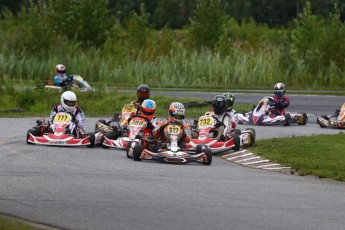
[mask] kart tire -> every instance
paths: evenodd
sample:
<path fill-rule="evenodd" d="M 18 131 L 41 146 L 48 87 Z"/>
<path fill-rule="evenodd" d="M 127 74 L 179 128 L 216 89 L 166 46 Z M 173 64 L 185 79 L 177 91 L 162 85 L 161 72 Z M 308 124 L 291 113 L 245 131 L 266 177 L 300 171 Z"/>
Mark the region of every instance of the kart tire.
<path fill-rule="evenodd" d="M 133 160 L 136 161 L 141 161 L 142 159 L 140 158 L 141 154 L 144 149 L 144 146 L 142 144 L 138 144 L 134 146 L 133 151 Z"/>
<path fill-rule="evenodd" d="M 93 133 L 89 133 L 87 134 L 90 138 L 90 145 L 87 145 L 87 148 L 94 148 L 95 146 L 95 134 Z"/>
<path fill-rule="evenodd" d="M 290 114 L 286 114 L 284 115 L 285 119 L 285 124 L 284 122 L 283 126 L 289 126 L 291 123 L 291 118 Z"/>
<path fill-rule="evenodd" d="M 240 149 L 241 142 L 240 144 L 241 140 L 240 137 L 238 135 L 234 135 L 236 136 L 233 136 L 234 144 L 235 146 L 231 148 L 235 151 L 236 151 Z"/>
<path fill-rule="evenodd" d="M 132 144 L 132 142 L 128 142 L 126 149 L 126 154 L 127 158 L 132 158 L 129 154 L 130 149 Z"/>
<path fill-rule="evenodd" d="M 241 135 L 242 133 L 243 132 L 239 129 L 235 129 L 234 131 L 234 135 Z"/>
<path fill-rule="evenodd" d="M 329 126 L 328 125 L 322 124 L 323 123 L 319 121 L 319 117 L 317 117 L 317 124 L 319 124 L 321 128 L 325 128 Z M 320 118 L 325 120 L 329 121 L 329 119 L 326 115 L 322 115 L 321 117 L 320 115 Z"/>
<path fill-rule="evenodd" d="M 103 123 L 101 124 L 107 125 L 106 122 L 106 120 L 98 120 L 98 122 Z"/>
<path fill-rule="evenodd" d="M 118 133 L 113 131 L 110 132 L 102 134 L 109 139 L 114 140 L 118 138 Z"/>
<path fill-rule="evenodd" d="M 196 154 L 198 154 L 202 152 L 203 152 L 203 150 L 207 147 L 204 145 L 197 145 L 196 148 Z"/>
<path fill-rule="evenodd" d="M 299 119 L 298 118 L 297 124 L 300 125 L 306 125 L 306 124 L 308 121 L 308 117 L 306 113 L 299 113 L 299 115 L 302 115 L 302 119 L 301 123 Z"/>
<path fill-rule="evenodd" d="M 34 144 L 30 142 L 28 142 L 29 137 L 29 133 L 33 135 L 34 136 L 40 136 L 41 133 L 40 128 L 39 126 L 36 126 L 32 128 L 27 131 L 27 139 L 26 137 L 27 141 L 27 144 Z"/>
<path fill-rule="evenodd" d="M 256 138 L 256 130 L 253 128 L 247 128 L 244 130 L 248 131 L 247 130 L 252 132 L 253 133 L 253 137 Z"/>
<path fill-rule="evenodd" d="M 205 165 L 211 165 L 212 161 L 212 153 L 211 149 L 207 148 L 204 149 L 204 150 L 207 160 L 207 162 L 203 162 L 202 164 Z"/>

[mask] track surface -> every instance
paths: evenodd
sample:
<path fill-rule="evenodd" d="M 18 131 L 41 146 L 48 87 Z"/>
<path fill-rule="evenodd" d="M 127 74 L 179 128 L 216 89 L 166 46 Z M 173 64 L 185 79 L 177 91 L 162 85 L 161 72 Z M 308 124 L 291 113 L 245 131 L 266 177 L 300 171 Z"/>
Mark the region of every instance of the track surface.
<path fill-rule="evenodd" d="M 26 130 L 32 126 L 37 118 L 0 118 L 0 212 L 6 213 L 34 221 L 66 229 L 199 229 L 262 229 L 271 230 L 284 229 L 339 230 L 345 227 L 345 212 L 344 183 L 323 180 L 312 177 L 303 177 L 264 170 L 249 168 L 215 157 L 211 166 L 204 166 L 195 164 L 183 165 L 174 165 L 151 162 L 137 162 L 127 159 L 124 152 L 111 149 L 64 148 L 27 145 L 25 141 Z M 333 134 L 340 130 L 322 129 L 315 123 L 315 115 L 330 114 L 345 101 L 344 97 L 291 96 L 292 103 L 289 109 L 293 112 L 301 111 L 309 114 L 310 122 L 305 126 L 275 127 L 255 127 L 258 139 L 296 135 L 314 135 L 326 133 Z M 237 103 L 247 102 L 254 103 L 260 100 L 263 95 L 244 95 L 238 94 L 235 99 Z M 196 93 L 184 95 L 179 92 L 179 96 L 204 98 L 209 101 L 213 94 Z M 86 131 L 92 131 L 96 118 L 88 118 Z M 243 129 L 250 126 L 239 126 Z"/>

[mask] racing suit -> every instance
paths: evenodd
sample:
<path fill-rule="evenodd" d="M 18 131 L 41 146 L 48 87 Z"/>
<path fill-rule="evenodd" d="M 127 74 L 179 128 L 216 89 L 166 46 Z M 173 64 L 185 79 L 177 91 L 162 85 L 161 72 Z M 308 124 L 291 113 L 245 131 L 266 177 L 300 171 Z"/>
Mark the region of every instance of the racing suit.
<path fill-rule="evenodd" d="M 164 121 L 159 124 L 159 129 L 158 127 L 156 131 L 155 129 L 154 135 L 153 133 L 155 139 L 159 139 L 163 142 L 168 142 L 168 138 L 165 136 L 164 129 L 167 125 L 171 124 L 175 124 L 180 126 L 182 129 L 183 133 L 180 140 L 179 139 L 178 144 L 180 147 L 184 147 L 186 143 L 189 143 L 191 138 L 190 136 L 191 134 L 190 128 L 190 124 L 189 124 L 183 120 L 182 123 L 173 123 L 168 121 Z"/>
<path fill-rule="evenodd" d="M 284 115 L 285 113 L 285 108 L 287 108 L 288 107 L 290 103 L 290 99 L 288 97 L 284 96 L 280 97 L 275 96 L 273 97 L 274 101 L 274 107 L 271 111 L 271 116 L 275 117 L 280 115 Z"/>
<path fill-rule="evenodd" d="M 157 126 L 157 119 L 158 118 L 154 117 L 150 120 L 142 116 L 138 115 L 132 115 L 128 120 L 128 125 L 130 124 L 130 120 L 134 117 L 141 117 L 147 120 L 147 127 L 142 131 L 143 133 L 143 145 L 145 149 L 147 147 L 147 143 L 153 141 L 153 133 Z"/>
<path fill-rule="evenodd" d="M 76 106 L 71 114 L 72 116 L 73 121 L 70 125 L 71 132 L 76 135 L 77 133 L 75 129 L 77 127 L 83 129 L 85 121 L 85 115 L 81 109 L 77 106 Z M 55 115 L 59 112 L 67 112 L 60 103 L 53 106 L 49 119 L 51 124 L 53 124 L 49 127 L 51 128 L 53 132 L 55 127 L 54 128 L 53 122 Z"/>
<path fill-rule="evenodd" d="M 228 137 L 232 135 L 238 123 L 238 116 L 236 111 L 232 109 L 231 111 L 227 111 L 219 115 L 215 114 L 213 110 L 208 111 L 210 112 L 205 113 L 205 115 L 210 115 L 217 120 L 218 134 L 216 138 L 218 139 L 225 140 L 227 136 Z"/>
<path fill-rule="evenodd" d="M 62 75 L 58 74 L 59 75 L 54 76 L 54 81 L 55 85 L 62 87 L 67 87 L 66 81 L 67 79 L 67 75 L 65 74 Z"/>

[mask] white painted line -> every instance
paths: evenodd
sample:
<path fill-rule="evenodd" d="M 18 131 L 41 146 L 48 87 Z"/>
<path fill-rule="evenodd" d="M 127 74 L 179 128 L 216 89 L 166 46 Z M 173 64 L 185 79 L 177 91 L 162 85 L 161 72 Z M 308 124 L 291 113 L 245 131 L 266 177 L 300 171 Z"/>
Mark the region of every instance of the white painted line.
<path fill-rule="evenodd" d="M 236 155 L 241 153 L 248 152 L 247 150 L 243 150 L 235 152 L 228 154 L 222 156 L 226 158 L 228 156 Z"/>
<path fill-rule="evenodd" d="M 248 154 L 244 154 L 237 156 L 229 158 L 225 158 L 228 160 L 231 160 L 243 157 L 253 155 L 252 153 L 246 153 Z"/>
<path fill-rule="evenodd" d="M 276 168 L 264 168 L 262 169 L 271 170 L 276 170 L 287 169 L 291 169 L 291 167 L 280 167 Z"/>
<path fill-rule="evenodd" d="M 256 157 L 252 157 L 243 159 L 237 161 L 233 161 L 236 163 L 248 161 L 261 158 L 262 159 L 261 157 L 255 156 Z"/>
<path fill-rule="evenodd" d="M 262 161 L 257 161 L 253 162 L 241 163 L 244 165 L 248 165 L 255 164 L 259 163 L 268 162 L 271 160 L 260 160 Z"/>
<path fill-rule="evenodd" d="M 268 164 L 264 165 L 254 166 L 256 168 L 262 168 L 274 166 L 278 166 L 281 164 Z"/>

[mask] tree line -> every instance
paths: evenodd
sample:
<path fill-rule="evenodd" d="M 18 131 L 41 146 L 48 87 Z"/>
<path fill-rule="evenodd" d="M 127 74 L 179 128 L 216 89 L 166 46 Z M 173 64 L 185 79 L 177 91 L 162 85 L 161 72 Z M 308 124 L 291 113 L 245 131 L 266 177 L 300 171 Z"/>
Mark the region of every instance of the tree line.
<path fill-rule="evenodd" d="M 149 22 L 154 28 L 159 29 L 166 27 L 174 29 L 180 29 L 189 24 L 189 19 L 195 15 L 195 10 L 199 0 L 109 0 L 105 2 L 109 14 L 115 16 L 122 21 L 126 20 L 133 11 L 139 14 L 142 3 L 144 4 L 147 12 L 150 16 Z M 221 0 L 222 7 L 228 15 L 240 22 L 252 18 L 257 23 L 262 24 L 266 24 L 271 27 L 276 27 L 287 26 L 292 20 L 296 19 L 298 15 L 302 10 L 307 0 Z M 7 9 L 16 14 L 20 11 L 22 7 L 30 7 L 31 3 L 40 4 L 47 4 L 51 1 L 62 6 L 60 7 L 67 8 L 73 4 L 73 0 L 9 0 L 2 0 L 0 3 L 0 13 Z M 340 12 L 341 21 L 345 19 L 345 0 L 310 0 L 312 7 L 312 11 L 316 14 L 327 16 L 333 9 L 336 3 Z M 98 0 L 94 3 L 97 4 L 102 0 Z M 214 0 L 208 0 L 211 2 Z"/>

